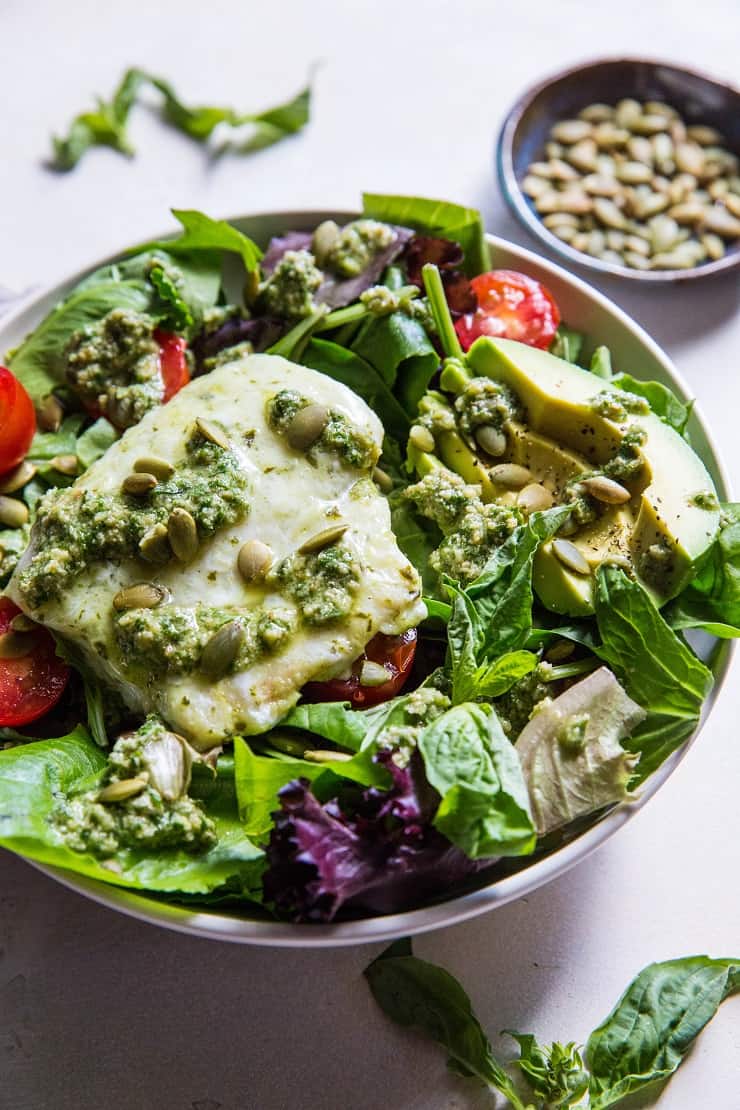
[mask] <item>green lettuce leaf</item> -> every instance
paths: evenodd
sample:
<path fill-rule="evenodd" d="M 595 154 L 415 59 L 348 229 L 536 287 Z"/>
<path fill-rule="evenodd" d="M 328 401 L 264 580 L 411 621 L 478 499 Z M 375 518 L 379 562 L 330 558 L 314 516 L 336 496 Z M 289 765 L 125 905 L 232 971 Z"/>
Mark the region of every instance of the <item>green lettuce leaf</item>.
<path fill-rule="evenodd" d="M 423 234 L 450 239 L 457 242 L 462 246 L 465 256 L 465 272 L 472 277 L 491 269 L 490 252 L 486 238 L 482 218 L 478 210 L 444 201 L 417 197 L 363 193 L 363 214 L 368 217 L 402 226 L 410 227 Z"/>
<path fill-rule="evenodd" d="M 740 960 L 714 959 L 704 956 L 695 956 L 653 964 L 644 969 L 630 985 L 610 1014 L 589 1037 L 585 1053 L 590 1073 L 590 1110 L 605 1110 L 630 1094 L 671 1076 L 681 1063 L 695 1038 L 712 1018 L 723 1000 L 740 989 Z"/>
<path fill-rule="evenodd" d="M 642 397 L 649 403 L 652 412 L 681 435 L 685 437 L 687 425 L 693 408 L 693 402 L 685 403 L 680 401 L 672 391 L 661 383 L 654 381 L 641 381 L 628 374 L 619 374 L 612 379 L 612 385 Z"/>
<path fill-rule="evenodd" d="M 503 732 L 492 706 L 470 703 L 455 706 L 443 714 L 424 729 L 418 741 L 427 779 L 442 797 L 433 824 L 471 859 L 529 854 L 535 847 L 535 833 L 530 811 L 527 790 L 515 750 Z"/>
<path fill-rule="evenodd" d="M 197 210 L 184 210 L 172 209 L 172 213 L 184 228 L 177 238 L 149 243 L 136 249 L 139 251 L 160 249 L 174 255 L 179 259 L 182 254 L 189 256 L 197 252 L 205 252 L 212 257 L 216 251 L 233 253 L 240 257 L 247 272 L 256 270 L 262 255 L 261 249 L 249 238 L 225 220 L 216 220 Z"/>
<path fill-rule="evenodd" d="M 235 805 L 204 806 L 216 825 L 219 842 L 207 852 L 196 856 L 174 848 L 152 852 L 128 849 L 117 852 L 114 862 L 121 870 L 109 870 L 95 857 L 70 850 L 50 822 L 50 817 L 61 796 L 92 787 L 106 764 L 106 757 L 90 738 L 86 729 L 80 726 L 67 736 L 53 740 L 37 741 L 0 752 L 0 844 L 23 856 L 113 884 L 143 890 L 174 893 L 205 894 L 229 882 L 238 882 L 245 891 L 252 890 L 260 875 L 262 853 L 245 835 L 240 825 Z"/>
<path fill-rule="evenodd" d="M 113 443 L 121 436 L 117 429 L 106 419 L 101 417 L 91 425 L 77 438 L 74 450 L 83 469 L 87 469 L 90 465 L 103 455 Z"/>

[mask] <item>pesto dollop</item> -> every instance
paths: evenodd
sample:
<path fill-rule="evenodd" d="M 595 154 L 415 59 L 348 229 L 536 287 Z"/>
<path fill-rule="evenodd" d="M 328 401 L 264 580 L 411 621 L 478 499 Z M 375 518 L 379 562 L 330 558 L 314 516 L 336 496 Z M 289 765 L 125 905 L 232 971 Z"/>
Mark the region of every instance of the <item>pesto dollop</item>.
<path fill-rule="evenodd" d="M 379 451 L 375 441 L 350 423 L 343 414 L 330 409 L 323 429 L 315 441 L 305 452 L 310 462 L 317 463 L 322 452 L 333 453 L 348 465 L 360 469 L 369 469 L 377 460 Z M 268 403 L 267 419 L 270 426 L 277 434 L 285 435 L 297 414 L 311 403 L 309 399 L 295 390 L 281 390 Z"/>
<path fill-rule="evenodd" d="M 522 412 L 521 405 L 512 390 L 502 384 L 485 377 L 472 379 L 456 399 L 454 405 L 457 423 L 461 435 L 474 451 L 477 446 L 474 433 L 482 426 L 490 426 L 500 431 L 509 420 L 521 418 Z"/>
<path fill-rule="evenodd" d="M 65 351 L 67 380 L 86 405 L 96 406 L 120 428 L 128 428 L 137 422 L 150 410 L 164 401 L 164 386 L 160 366 L 160 348 L 153 335 L 156 323 L 149 315 L 123 309 L 114 309 L 98 321 L 73 334 Z"/>
<path fill-rule="evenodd" d="M 260 305 L 269 314 L 292 320 L 310 316 L 316 309 L 313 297 L 323 282 L 323 274 L 316 264 L 314 256 L 309 250 L 286 251 L 269 277 L 260 289 Z"/>
<path fill-rule="evenodd" d="M 371 219 L 360 219 L 349 223 L 342 228 L 322 259 L 324 267 L 343 279 L 358 276 L 369 264 L 376 255 L 393 243 L 396 233 L 391 226 Z"/>
<path fill-rule="evenodd" d="M 344 543 L 334 543 L 319 551 L 306 554 L 297 553 L 281 561 L 270 573 L 269 580 L 296 604 L 305 623 L 316 626 L 326 625 L 345 618 L 351 611 L 354 597 L 359 586 L 361 569 L 353 552 Z"/>

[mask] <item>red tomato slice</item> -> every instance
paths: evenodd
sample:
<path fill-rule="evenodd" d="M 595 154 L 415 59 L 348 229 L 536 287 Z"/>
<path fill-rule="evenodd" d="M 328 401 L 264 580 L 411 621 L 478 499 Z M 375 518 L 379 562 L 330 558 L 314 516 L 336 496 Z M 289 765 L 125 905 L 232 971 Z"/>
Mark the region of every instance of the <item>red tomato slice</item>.
<path fill-rule="evenodd" d="M 19 634 L 28 638 L 28 652 L 18 658 L 0 658 L 0 726 L 16 727 L 30 723 L 48 712 L 59 700 L 69 679 L 70 669 L 66 663 L 56 655 L 54 639 L 46 629 L 40 627 L 32 632 Z M 21 611 L 8 598 L 0 597 L 0 636 L 8 633 L 11 621 Z"/>
<path fill-rule="evenodd" d="M 478 308 L 475 313 L 462 316 L 454 323 L 462 348 L 467 351 L 476 338 L 484 335 L 515 340 L 532 346 L 545 349 L 549 347 L 560 322 L 560 312 L 550 292 L 539 282 L 521 273 L 505 270 L 496 270 L 472 278 L 471 285 L 478 298 Z"/>
<path fill-rule="evenodd" d="M 411 629 L 399 636 L 376 635 L 367 646 L 363 655 L 353 664 L 352 673 L 348 678 L 334 679 L 323 682 L 308 683 L 303 689 L 303 699 L 310 702 L 333 701 L 349 701 L 354 708 L 361 709 L 376 705 L 393 697 L 401 690 L 409 675 L 414 659 L 417 642 L 417 629 Z M 376 686 L 362 686 L 360 682 L 360 672 L 365 659 L 383 665 L 391 676 L 388 681 Z"/>
<path fill-rule="evenodd" d="M 36 430 L 36 419 L 33 404 L 26 390 L 10 371 L 0 366 L 0 473 L 4 473 L 16 467 L 23 459 L 27 453 Z"/>
<path fill-rule="evenodd" d="M 152 335 L 160 347 L 160 367 L 164 385 L 164 403 L 168 401 L 184 386 L 191 380 L 185 355 L 187 343 L 185 339 L 175 334 L 156 329 Z"/>

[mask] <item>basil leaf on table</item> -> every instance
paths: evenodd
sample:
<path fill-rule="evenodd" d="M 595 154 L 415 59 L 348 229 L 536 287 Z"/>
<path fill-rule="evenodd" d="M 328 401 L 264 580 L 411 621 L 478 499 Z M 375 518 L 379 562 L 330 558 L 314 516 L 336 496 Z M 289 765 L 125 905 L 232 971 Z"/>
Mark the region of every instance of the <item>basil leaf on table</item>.
<path fill-rule="evenodd" d="M 602 642 L 594 651 L 615 673 L 631 698 L 648 711 L 648 717 L 623 744 L 626 749 L 641 754 L 632 786 L 640 785 L 694 730 L 699 720 L 703 703 L 713 684 L 713 674 L 693 653 L 684 641 L 668 625 L 642 586 L 629 578 L 620 568 L 601 565 L 596 574 L 595 614 Z"/>
<path fill-rule="evenodd" d="M 59 739 L 36 741 L 0 752 L 0 844 L 28 858 L 67 869 L 86 876 L 130 888 L 160 892 L 200 894 L 207 893 L 230 881 L 238 881 L 245 891 L 253 889 L 261 869 L 262 852 L 246 837 L 240 825 L 235 805 L 205 810 L 215 823 L 219 841 L 207 852 L 197 855 L 178 849 L 162 849 L 152 852 L 136 849 L 121 849 L 114 857 L 121 871 L 106 869 L 96 857 L 70 850 L 48 819 L 62 796 L 77 791 L 84 785 L 93 785 L 107 763 L 106 757 L 90 738 L 85 728 L 80 726 L 70 734 Z"/>
<path fill-rule="evenodd" d="M 535 831 L 530 812 L 527 790 L 515 749 L 502 730 L 492 706 L 471 703 L 452 707 L 424 729 L 418 741 L 427 779 L 442 797 L 433 824 L 471 859 L 483 859 L 500 855 L 515 856 L 531 853 L 535 845 Z"/>
<path fill-rule="evenodd" d="M 696 1037 L 715 1014 L 723 1000 L 740 989 L 740 960 L 714 959 L 704 956 L 693 956 L 650 965 L 637 976 L 610 1014 L 590 1036 L 586 1045 L 585 1056 L 590 1072 L 590 1110 L 605 1110 L 626 1096 L 652 1083 L 666 1079 L 675 1072 Z"/>
<path fill-rule="evenodd" d="M 491 1046 L 473 1010 L 468 996 L 456 979 L 442 968 L 406 953 L 410 948 L 397 942 L 369 965 L 364 973 L 374 998 L 387 1016 L 402 1026 L 416 1028 L 436 1042 L 449 1054 L 448 1067 L 460 1075 L 478 1078 L 487 1086 L 504 1094 L 515 1110 L 527 1110 L 519 1097 L 510 1078 L 492 1054 Z"/>
<path fill-rule="evenodd" d="M 548 1046 L 541 1046 L 533 1034 L 523 1034 L 506 1029 L 507 1034 L 516 1040 L 520 1049 L 520 1056 L 515 1062 L 532 1088 L 534 1095 L 551 1110 L 562 1110 L 581 1100 L 589 1086 L 589 1076 L 584 1067 L 582 1057 L 575 1042 L 569 1042 L 565 1045 L 555 1042 Z"/>
<path fill-rule="evenodd" d="M 465 257 L 464 264 L 465 272 L 471 277 L 491 269 L 491 259 L 481 216 L 477 210 L 448 202 L 426 198 L 363 193 L 363 214 L 368 217 L 393 224 L 410 227 L 423 234 L 450 239 L 459 243 L 463 249 Z"/>

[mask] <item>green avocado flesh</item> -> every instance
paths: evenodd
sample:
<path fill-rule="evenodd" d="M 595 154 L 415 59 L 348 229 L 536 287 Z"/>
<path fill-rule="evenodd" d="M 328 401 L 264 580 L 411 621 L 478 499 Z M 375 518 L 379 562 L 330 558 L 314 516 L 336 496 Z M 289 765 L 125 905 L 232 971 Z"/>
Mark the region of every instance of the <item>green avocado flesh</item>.
<path fill-rule="evenodd" d="M 472 450 L 453 429 L 435 431 L 436 451 L 444 463 L 471 483 L 481 483 L 483 499 L 514 503 L 517 495 L 491 481 L 487 470 L 504 461 L 526 466 L 556 501 L 568 499 L 563 492 L 580 475 L 598 473 L 631 443 L 638 443 L 635 472 L 618 478 L 632 495 L 629 501 L 618 505 L 599 503 L 597 518 L 581 524 L 566 537 L 584 556 L 592 571 L 607 558 L 628 564 L 659 605 L 678 594 L 693 575 L 696 565 L 717 535 L 720 513 L 711 478 L 697 455 L 676 431 L 656 417 L 642 401 L 584 370 L 539 349 L 514 341 L 486 338 L 477 339 L 466 356 L 467 371 L 471 378 L 488 378 L 511 389 L 524 411 L 523 418 L 508 423 L 506 453 L 496 460 Z M 575 616 L 593 613 L 593 576 L 573 572 L 557 558 L 551 543 L 544 544 L 535 558 L 534 586 L 542 602 L 552 611 Z M 421 403 L 420 410 L 437 401 L 430 394 Z M 423 456 L 417 462 L 417 470 L 423 470 Z"/>

